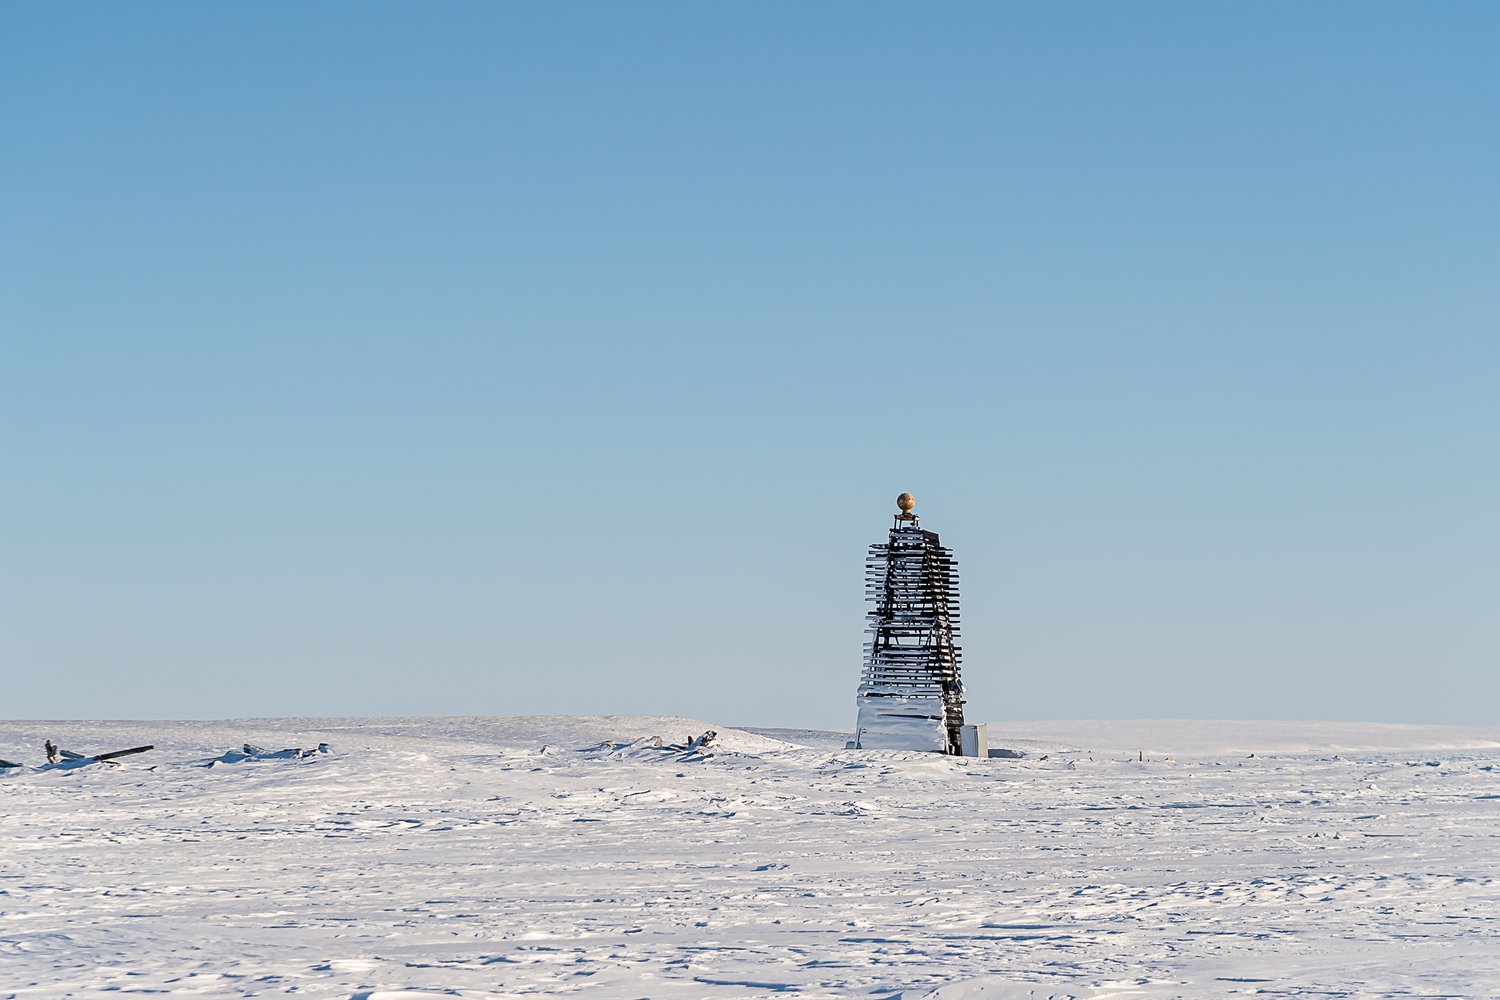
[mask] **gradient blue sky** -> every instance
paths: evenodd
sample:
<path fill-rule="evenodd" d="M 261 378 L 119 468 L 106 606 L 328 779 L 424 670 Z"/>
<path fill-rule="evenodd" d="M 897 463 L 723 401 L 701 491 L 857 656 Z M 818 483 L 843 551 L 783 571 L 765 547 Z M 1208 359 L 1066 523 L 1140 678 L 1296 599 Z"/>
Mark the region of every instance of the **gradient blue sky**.
<path fill-rule="evenodd" d="M 7 4 L 0 12 L 0 337 L 0 662 L 0 717 L 215 717 L 304 714 L 681 713 L 733 724 L 852 727 L 863 628 L 862 559 L 904 489 L 960 558 L 971 718 L 1198 717 L 1493 722 L 1500 718 L 1500 393 L 1500 6 L 1492 3 L 827 4 Z"/>

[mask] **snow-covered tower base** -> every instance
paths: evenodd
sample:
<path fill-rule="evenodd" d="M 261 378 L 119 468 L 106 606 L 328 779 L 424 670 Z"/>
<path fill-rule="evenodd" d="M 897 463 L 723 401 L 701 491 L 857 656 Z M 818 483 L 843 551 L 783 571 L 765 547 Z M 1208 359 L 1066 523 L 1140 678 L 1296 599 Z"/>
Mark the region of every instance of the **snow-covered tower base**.
<path fill-rule="evenodd" d="M 959 670 L 957 573 L 952 551 L 942 546 L 936 533 L 921 529 L 910 493 L 897 498 L 900 509 L 886 543 L 872 545 L 866 562 L 866 598 L 876 605 L 867 615 L 870 640 L 865 646 L 864 667 L 857 695 L 858 715 L 855 745 L 860 748 L 929 750 L 959 755 L 964 701 Z"/>

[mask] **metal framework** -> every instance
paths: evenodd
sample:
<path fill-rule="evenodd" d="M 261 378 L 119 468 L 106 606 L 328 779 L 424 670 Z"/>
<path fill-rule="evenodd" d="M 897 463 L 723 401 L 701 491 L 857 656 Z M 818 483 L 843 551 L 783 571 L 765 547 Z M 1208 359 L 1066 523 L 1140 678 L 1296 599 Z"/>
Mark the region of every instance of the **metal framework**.
<path fill-rule="evenodd" d="M 864 647 L 864 665 L 858 694 L 859 718 L 855 744 L 860 747 L 937 750 L 959 755 L 964 700 L 960 669 L 960 647 L 955 643 L 959 617 L 956 561 L 950 549 L 941 545 L 938 534 L 921 528 L 907 495 L 903 495 L 903 514 L 897 514 L 887 542 L 871 545 L 866 563 L 866 599 L 876 605 L 867 614 L 869 640 Z"/>

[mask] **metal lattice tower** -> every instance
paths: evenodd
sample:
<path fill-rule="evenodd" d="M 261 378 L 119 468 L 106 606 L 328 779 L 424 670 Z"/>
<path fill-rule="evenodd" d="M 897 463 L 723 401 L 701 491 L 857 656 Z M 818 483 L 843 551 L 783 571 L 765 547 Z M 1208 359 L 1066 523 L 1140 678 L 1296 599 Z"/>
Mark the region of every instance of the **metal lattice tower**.
<path fill-rule="evenodd" d="M 886 543 L 871 545 L 866 562 L 866 599 L 876 605 L 867 614 L 869 636 L 858 695 L 859 718 L 855 744 L 862 747 L 937 750 L 958 755 L 963 718 L 964 692 L 960 674 L 960 648 L 955 644 L 959 617 L 956 561 L 950 549 L 941 545 L 937 533 L 921 529 L 910 493 L 897 499 L 903 513 L 897 514 Z"/>

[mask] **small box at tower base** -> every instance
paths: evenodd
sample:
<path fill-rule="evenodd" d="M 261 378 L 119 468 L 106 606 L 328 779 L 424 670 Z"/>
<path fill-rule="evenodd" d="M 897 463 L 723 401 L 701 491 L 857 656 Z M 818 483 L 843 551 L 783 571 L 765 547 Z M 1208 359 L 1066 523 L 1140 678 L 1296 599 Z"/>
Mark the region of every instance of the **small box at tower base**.
<path fill-rule="evenodd" d="M 951 550 L 941 545 L 937 533 L 922 529 L 911 494 L 903 493 L 897 500 L 899 509 L 886 542 L 871 545 L 866 564 L 866 599 L 875 605 L 867 614 L 868 640 L 857 698 L 858 716 L 854 744 L 855 748 L 919 750 L 963 754 L 964 690 L 959 670 L 957 569 Z"/>
<path fill-rule="evenodd" d="M 970 757 L 988 758 L 989 752 L 987 729 L 987 724 L 966 724 L 961 727 L 961 751 L 963 756 Z"/>

